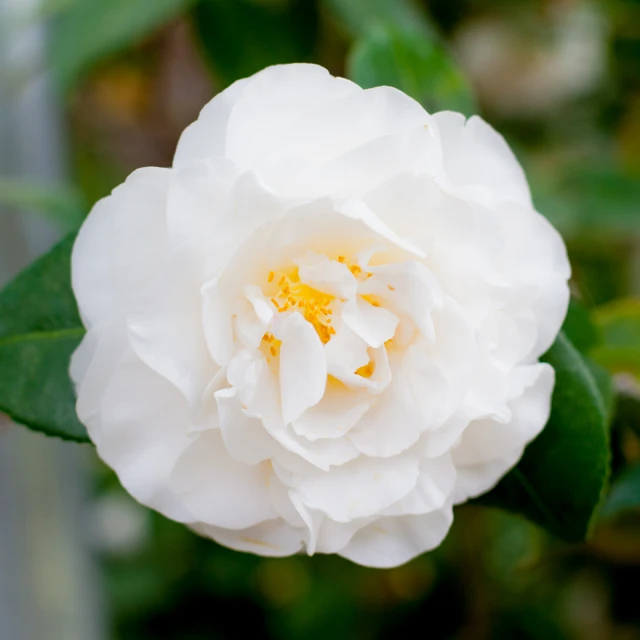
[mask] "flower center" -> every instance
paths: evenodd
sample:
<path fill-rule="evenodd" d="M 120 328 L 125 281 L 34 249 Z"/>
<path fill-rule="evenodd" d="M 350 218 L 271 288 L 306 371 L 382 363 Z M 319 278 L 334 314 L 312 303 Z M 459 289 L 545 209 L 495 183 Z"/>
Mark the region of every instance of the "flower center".
<path fill-rule="evenodd" d="M 271 297 L 271 301 L 280 314 L 287 311 L 298 311 L 313 326 L 323 343 L 327 343 L 336 330 L 331 326 L 333 311 L 330 307 L 335 297 L 317 290 L 301 282 L 299 276 L 297 267 L 288 273 L 270 271 L 267 280 L 270 284 L 276 283 L 277 288 L 275 294 Z M 264 335 L 263 340 L 268 340 L 269 333 Z"/>

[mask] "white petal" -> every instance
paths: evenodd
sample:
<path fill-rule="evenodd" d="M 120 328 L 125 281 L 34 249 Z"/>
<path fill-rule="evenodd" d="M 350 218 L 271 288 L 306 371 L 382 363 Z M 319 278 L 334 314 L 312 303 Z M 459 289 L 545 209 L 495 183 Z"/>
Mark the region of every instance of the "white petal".
<path fill-rule="evenodd" d="M 239 175 L 237 168 L 228 158 L 218 157 L 192 161 L 171 173 L 167 198 L 167 226 L 170 247 L 176 249 L 187 243 L 194 251 L 205 253 L 210 249 L 212 233 L 219 227 L 225 224 L 225 217 L 232 204 Z"/>
<path fill-rule="evenodd" d="M 220 281 L 216 280 L 204 284 L 201 291 L 202 299 L 202 316 L 206 341 L 209 353 L 219 366 L 225 366 L 233 356 L 235 349 L 233 327 L 233 310 L 230 302 L 221 290 Z"/>
<path fill-rule="evenodd" d="M 263 556 L 281 557 L 291 555 L 300 551 L 303 547 L 305 535 L 303 531 L 292 527 L 281 519 L 273 519 L 245 529 L 233 530 L 212 526 L 202 523 L 192 524 L 191 528 L 199 534 L 211 538 L 222 545 L 236 550 L 253 553 Z"/>
<path fill-rule="evenodd" d="M 244 288 L 245 295 L 252 305 L 256 314 L 262 325 L 266 326 L 270 323 L 274 316 L 273 306 L 269 302 L 262 292 L 261 288 L 257 286 L 253 286 L 249 285 Z"/>
<path fill-rule="evenodd" d="M 518 461 L 522 456 L 524 448 L 520 448 L 513 451 L 504 453 L 502 457 L 472 465 L 458 466 L 455 488 L 453 495 L 454 504 L 460 504 L 471 498 L 476 497 L 492 489 L 499 481 Z"/>
<path fill-rule="evenodd" d="M 279 449 L 277 443 L 265 429 L 263 424 L 259 417 L 251 416 L 242 406 L 238 398 L 235 389 L 225 389 L 216 393 L 215 397 L 218 405 L 220 429 L 225 446 L 230 455 L 239 462 L 249 465 L 255 465 L 274 456 Z"/>
<path fill-rule="evenodd" d="M 279 460 L 274 461 L 274 469 L 282 481 L 289 485 L 308 508 L 320 510 L 338 522 L 347 522 L 355 518 L 371 516 L 405 496 L 415 487 L 419 474 L 419 460 L 417 456 L 405 455 L 387 459 L 378 459 L 362 457 L 334 468 L 328 473 L 308 467 L 299 471 L 283 468 Z"/>
<path fill-rule="evenodd" d="M 96 203 L 81 228 L 75 241 L 72 254 L 72 285 L 84 325 L 88 330 L 96 323 L 110 319 L 125 311 L 127 305 L 114 268 L 112 257 L 116 240 L 112 210 L 116 205 L 113 196 L 109 196 Z"/>
<path fill-rule="evenodd" d="M 422 258 L 426 257 L 425 253 L 422 249 L 406 239 L 400 236 L 371 210 L 363 200 L 352 198 L 340 201 L 339 199 L 335 201 L 335 209 L 344 215 L 355 220 L 360 220 L 379 235 L 382 238 L 388 240 L 401 249 Z"/>
<path fill-rule="evenodd" d="M 468 195 L 476 197 L 485 204 L 493 204 L 503 201 L 510 201 L 531 205 L 531 198 L 525 175 L 519 163 L 503 137 L 477 115 L 466 120 L 462 114 L 444 111 L 434 115 L 442 140 L 443 160 L 447 177 L 455 188 Z"/>
<path fill-rule="evenodd" d="M 358 451 L 352 444 L 344 439 L 310 441 L 306 438 L 295 433 L 290 425 L 285 425 L 282 418 L 277 377 L 260 352 L 255 356 L 260 363 L 256 370 L 255 375 L 251 374 L 252 384 L 239 389 L 242 401 L 246 404 L 248 413 L 255 416 L 259 416 L 265 428 L 278 443 L 288 452 L 291 459 L 300 460 L 302 464 L 311 464 L 326 471 L 333 465 L 340 465 L 358 456 Z M 281 451 L 278 455 L 278 460 L 288 457 Z"/>
<path fill-rule="evenodd" d="M 173 492 L 170 485 L 170 474 L 175 462 L 191 441 L 187 434 L 190 421 L 188 406 L 183 396 L 166 380 L 147 367 L 134 353 L 121 326 L 105 333 L 98 344 L 94 356 L 78 389 L 78 414 L 95 443 L 99 456 L 116 471 L 123 486 L 139 501 L 173 519 L 184 522 L 194 520 Z"/>
<path fill-rule="evenodd" d="M 417 515 L 428 513 L 442 508 L 451 501 L 457 478 L 457 473 L 451 455 L 447 453 L 439 458 L 422 460 L 420 467 L 420 475 L 415 489 L 406 496 L 383 511 L 382 515 L 390 516 Z"/>
<path fill-rule="evenodd" d="M 282 157 L 300 157 L 302 153 L 295 148 L 309 143 L 314 156 L 322 154 L 322 150 L 316 145 L 317 133 L 307 114 L 310 109 L 323 110 L 324 104 L 354 93 L 359 94 L 363 91 L 355 84 L 341 78 L 333 78 L 324 68 L 309 64 L 289 64 L 269 67 L 251 77 L 234 109 L 228 124 L 226 154 L 243 167 L 256 167 L 269 164 Z M 295 126 L 298 120 L 303 127 Z M 334 138 L 339 141 L 340 137 L 334 134 Z"/>
<path fill-rule="evenodd" d="M 324 395 L 318 404 L 308 409 L 292 423 L 293 428 L 296 433 L 312 441 L 322 438 L 338 438 L 344 436 L 358 421 L 370 407 L 373 398 L 366 393 L 353 391 L 336 379 L 329 378 Z"/>
<path fill-rule="evenodd" d="M 398 566 L 439 545 L 447 534 L 453 520 L 452 510 L 450 506 L 424 515 L 405 516 L 381 518 L 357 532 L 348 545 L 339 554 L 363 566 L 386 568 Z"/>
<path fill-rule="evenodd" d="M 368 345 L 358 336 L 343 322 L 336 322 L 336 333 L 324 347 L 327 360 L 328 373 L 341 380 L 345 377 L 350 377 L 357 369 L 368 364 L 370 357 L 368 351 Z"/>
<path fill-rule="evenodd" d="M 394 314 L 383 308 L 374 306 L 366 300 L 357 299 L 348 301 L 343 304 L 341 317 L 343 322 L 359 337 L 369 346 L 375 348 L 381 347 L 385 342 L 393 337 L 399 320 Z"/>
<path fill-rule="evenodd" d="M 326 516 L 322 515 L 316 536 L 316 551 L 320 553 L 339 553 L 351 540 L 357 532 L 376 520 L 376 516 L 355 519 L 349 522 L 336 522 Z"/>
<path fill-rule="evenodd" d="M 315 289 L 327 294 L 338 297 L 350 299 L 355 297 L 357 286 L 357 281 L 346 265 L 335 260 L 330 260 L 326 257 L 311 253 L 307 253 L 304 257 L 296 261 L 299 266 L 299 277 L 301 282 Z"/>
<path fill-rule="evenodd" d="M 242 464 L 231 458 L 226 449 L 219 431 L 207 431 L 197 436 L 177 461 L 171 476 L 171 483 L 174 491 L 193 515 L 195 521 L 201 521 L 207 524 L 232 529 L 243 529 L 274 518 L 276 514 L 269 500 L 268 485 L 272 471 L 269 463 L 263 463 L 253 466 Z"/>
<path fill-rule="evenodd" d="M 390 385 L 356 426 L 349 432 L 349 438 L 364 455 L 390 457 L 408 449 L 418 441 L 422 433 L 431 427 L 442 418 L 444 412 L 443 403 L 446 399 L 446 386 L 439 372 L 426 358 L 422 359 L 418 354 L 418 363 L 413 364 L 410 351 L 408 355 L 394 357 L 391 365 L 394 372 Z"/>
<path fill-rule="evenodd" d="M 179 140 L 173 162 L 174 168 L 179 169 L 188 163 L 196 160 L 224 155 L 226 145 L 228 121 L 232 110 L 250 79 L 242 79 L 237 81 L 220 93 L 204 107 L 200 113 L 197 121 L 192 124 L 184 131 Z"/>
<path fill-rule="evenodd" d="M 327 374 L 327 368 L 323 345 L 313 326 L 298 313 L 294 312 L 288 315 L 281 324 L 274 325 L 273 334 L 282 341 L 280 352 L 280 371 L 279 375 L 283 421 L 287 424 L 295 420 L 307 409 L 318 403 L 322 397 L 325 389 Z"/>
<path fill-rule="evenodd" d="M 165 274 L 157 274 L 166 281 L 151 294 L 151 287 L 146 285 L 147 299 L 137 301 L 134 309 L 127 319 L 127 325 L 133 348 L 143 361 L 160 374 L 169 380 L 183 393 L 194 410 L 196 410 L 206 386 L 218 368 L 209 356 L 202 325 L 202 307 L 197 278 L 187 256 L 183 254 L 174 254 L 171 259 L 165 260 Z"/>
<path fill-rule="evenodd" d="M 454 459 L 457 465 L 473 464 L 493 460 L 524 446 L 539 434 L 548 419 L 554 380 L 554 372 L 552 367 L 544 363 L 514 368 L 512 376 L 511 400 L 509 404 L 511 419 L 505 423 L 489 419 L 472 421 L 464 432 L 460 444 L 454 451 Z"/>
<path fill-rule="evenodd" d="M 359 288 L 360 295 L 374 295 L 383 300 L 384 306 L 397 314 L 405 314 L 412 320 L 425 337 L 432 341 L 435 339 L 435 331 L 431 317 L 432 308 L 442 308 L 443 300 L 441 288 L 438 281 L 425 265 L 416 261 L 410 261 L 369 268 L 373 275 L 362 283 Z"/>
<path fill-rule="evenodd" d="M 170 171 L 165 169 L 145 168 L 132 173 L 125 183 L 116 188 L 112 194 L 97 203 L 83 225 L 75 242 L 72 255 L 72 284 L 82 317 L 88 329 L 94 323 L 109 320 L 130 309 L 132 295 L 135 300 L 150 277 L 158 281 L 157 272 L 163 263 L 166 244 L 166 194 Z"/>

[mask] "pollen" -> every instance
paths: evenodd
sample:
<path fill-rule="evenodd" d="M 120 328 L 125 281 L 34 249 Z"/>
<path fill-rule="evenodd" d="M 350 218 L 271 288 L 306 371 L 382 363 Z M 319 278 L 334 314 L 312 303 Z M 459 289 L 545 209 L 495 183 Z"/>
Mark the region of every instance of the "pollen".
<path fill-rule="evenodd" d="M 301 282 L 299 276 L 297 268 L 286 272 L 270 272 L 267 281 L 273 284 L 271 301 L 278 313 L 297 311 L 313 326 L 322 341 L 325 345 L 336 332 L 331 325 L 331 316 L 334 312 L 330 307 L 335 297 L 315 289 Z M 266 333 L 263 337 L 263 342 L 271 345 L 273 335 Z M 274 356 L 278 353 L 278 349 L 274 355 L 272 346 L 268 351 Z"/>
<path fill-rule="evenodd" d="M 373 361 L 369 361 L 369 363 L 359 368 L 355 372 L 355 374 L 368 379 L 372 376 L 375 368 Z"/>

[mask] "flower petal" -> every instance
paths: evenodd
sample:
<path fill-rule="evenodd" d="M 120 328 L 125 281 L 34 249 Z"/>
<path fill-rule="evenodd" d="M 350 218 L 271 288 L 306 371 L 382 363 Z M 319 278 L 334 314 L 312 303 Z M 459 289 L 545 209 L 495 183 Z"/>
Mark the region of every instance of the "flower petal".
<path fill-rule="evenodd" d="M 239 400 L 235 389 L 225 389 L 217 392 L 215 396 L 218 407 L 220 429 L 225 446 L 230 455 L 237 461 L 247 465 L 255 465 L 276 455 L 278 446 L 276 442 L 265 429 L 259 417 L 250 415 L 242 406 Z"/>
<path fill-rule="evenodd" d="M 297 419 L 307 409 L 318 403 L 324 394 L 327 375 L 327 368 L 323 345 L 313 326 L 298 313 L 289 313 L 280 324 L 274 325 L 273 333 L 282 343 L 280 350 L 279 377 L 283 420 L 286 425 Z"/>
<path fill-rule="evenodd" d="M 375 306 L 365 300 L 358 299 L 345 302 L 342 309 L 342 321 L 359 337 L 369 346 L 375 348 L 380 347 L 394 336 L 399 320 L 396 316 L 386 309 Z"/>
<path fill-rule="evenodd" d="M 387 459 L 379 459 L 362 457 L 332 469 L 330 473 L 325 473 L 308 465 L 297 470 L 285 469 L 278 461 L 274 461 L 274 469 L 280 479 L 294 490 L 296 494 L 308 508 L 320 510 L 337 522 L 347 522 L 355 518 L 367 517 L 376 514 L 408 494 L 416 485 L 419 475 L 419 457 L 410 455 L 402 455 Z"/>
<path fill-rule="evenodd" d="M 336 379 L 330 377 L 327 382 L 326 389 L 322 398 L 319 403 L 303 412 L 300 417 L 293 421 L 292 426 L 296 433 L 312 441 L 322 438 L 338 438 L 344 436 L 358 421 L 371 406 L 372 398 L 367 393 L 353 391 Z"/>
<path fill-rule="evenodd" d="M 427 514 L 381 518 L 356 533 L 346 547 L 338 553 L 344 557 L 364 566 L 381 568 L 396 567 L 439 545 L 447 534 L 453 520 L 452 510 L 450 506 Z"/>
<path fill-rule="evenodd" d="M 220 431 L 206 431 L 197 436 L 178 459 L 171 475 L 171 484 L 175 493 L 193 515 L 193 519 L 211 525 L 232 529 L 244 529 L 277 516 L 269 500 L 268 483 L 272 472 L 270 463 L 263 463 L 252 466 L 242 464 L 231 458 L 226 449 Z"/>
<path fill-rule="evenodd" d="M 477 115 L 466 120 L 462 114 L 446 111 L 433 114 L 442 140 L 443 158 L 446 175 L 454 187 L 488 205 L 506 201 L 518 202 L 527 205 L 531 205 L 531 197 L 525 175 L 515 156 L 502 136 Z"/>
<path fill-rule="evenodd" d="M 222 545 L 240 551 L 249 552 L 263 556 L 282 557 L 294 554 L 302 549 L 304 542 L 304 533 L 280 519 L 272 519 L 245 529 L 235 530 L 213 526 L 203 523 L 196 523 L 191 525 L 192 529 L 201 535 L 211 538 Z"/>

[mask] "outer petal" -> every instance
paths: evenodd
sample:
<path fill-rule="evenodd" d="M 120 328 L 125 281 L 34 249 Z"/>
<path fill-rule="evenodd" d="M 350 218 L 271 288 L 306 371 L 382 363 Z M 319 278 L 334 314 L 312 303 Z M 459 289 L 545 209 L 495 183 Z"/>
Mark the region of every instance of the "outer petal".
<path fill-rule="evenodd" d="M 210 430 L 199 434 L 177 460 L 171 476 L 171 482 L 173 489 L 185 506 L 193 515 L 193 520 L 230 529 L 243 529 L 278 516 L 269 501 L 268 485 L 272 471 L 270 463 L 263 463 L 253 466 L 244 465 L 231 458 L 226 450 L 220 432 Z"/>
<path fill-rule="evenodd" d="M 292 472 L 275 463 L 274 469 L 283 482 L 292 487 L 298 497 L 308 508 L 320 510 L 337 522 L 347 522 L 355 518 L 371 516 L 405 496 L 415 487 L 419 474 L 419 460 L 417 456 L 405 455 L 387 459 L 378 459 L 362 457 L 338 467 L 332 468 L 330 473 L 324 473 L 308 465 Z"/>
<path fill-rule="evenodd" d="M 167 183 L 170 175 L 169 169 L 145 168 L 132 173 L 124 184 L 116 188 L 112 194 L 97 203 L 83 225 L 75 242 L 72 257 L 72 284 L 79 307 L 87 328 L 100 321 L 106 321 L 130 310 L 131 299 L 136 300 L 146 279 L 161 264 L 166 244 L 165 211 Z"/>
<path fill-rule="evenodd" d="M 304 531 L 295 528 L 280 519 L 273 519 L 245 529 L 235 530 L 212 526 L 201 523 L 191 525 L 192 529 L 200 534 L 211 538 L 224 546 L 241 551 L 250 552 L 260 555 L 278 557 L 291 555 L 301 550 L 303 546 L 305 536 Z"/>
<path fill-rule="evenodd" d="M 487 205 L 492 205 L 499 202 L 510 201 L 531 205 L 531 197 L 524 172 L 504 138 L 478 116 L 473 116 L 467 120 L 459 113 L 445 111 L 433 115 L 441 136 L 444 166 L 447 178 L 457 190 Z"/>
<path fill-rule="evenodd" d="M 120 287 L 113 263 L 113 254 L 117 249 L 117 242 L 112 214 L 113 196 L 109 196 L 96 203 L 80 230 L 74 244 L 72 256 L 72 281 L 73 289 L 84 325 L 88 329 L 95 324 L 123 313 L 127 309 L 126 300 Z"/>
<path fill-rule="evenodd" d="M 174 168 L 180 169 L 190 162 L 225 155 L 228 123 L 231 112 L 244 90 L 250 79 L 242 79 L 235 82 L 225 90 L 215 96 L 201 111 L 197 121 L 193 123 L 183 132 L 178 143 L 173 163 Z"/>
<path fill-rule="evenodd" d="M 459 473 L 459 479 L 456 487 L 455 498 L 456 503 L 481 494 L 490 489 L 519 460 L 526 445 L 538 435 L 545 425 L 549 417 L 554 378 L 554 371 L 548 364 L 542 363 L 519 368 L 515 370 L 511 401 L 509 406 L 512 413 L 511 421 L 504 423 L 493 420 L 474 420 L 463 433 L 460 443 L 452 452 L 453 458 Z"/>
<path fill-rule="evenodd" d="M 535 438 L 545 425 L 550 413 L 551 394 L 554 382 L 554 372 L 552 367 L 545 363 L 516 368 L 512 374 L 512 387 L 509 407 L 511 411 L 511 420 L 504 423 L 489 419 L 473 421 L 464 431 L 461 442 L 454 450 L 454 459 L 458 465 L 473 464 L 484 461 L 489 461 L 523 446 Z"/>
<path fill-rule="evenodd" d="M 178 521 L 187 522 L 194 520 L 171 490 L 169 477 L 176 460 L 190 443 L 187 433 L 189 425 L 189 412 L 185 400 L 173 386 L 142 363 L 130 347 L 122 327 L 113 326 L 99 341 L 94 355 L 78 388 L 78 414 L 81 421 L 85 424 L 101 458 L 116 471 L 124 487 L 139 501 Z"/>
<path fill-rule="evenodd" d="M 447 534 L 453 520 L 452 508 L 449 506 L 424 515 L 405 516 L 381 518 L 357 532 L 346 547 L 338 553 L 343 556 L 361 565 L 382 568 L 394 567 L 405 563 L 417 556 L 439 545 Z"/>

